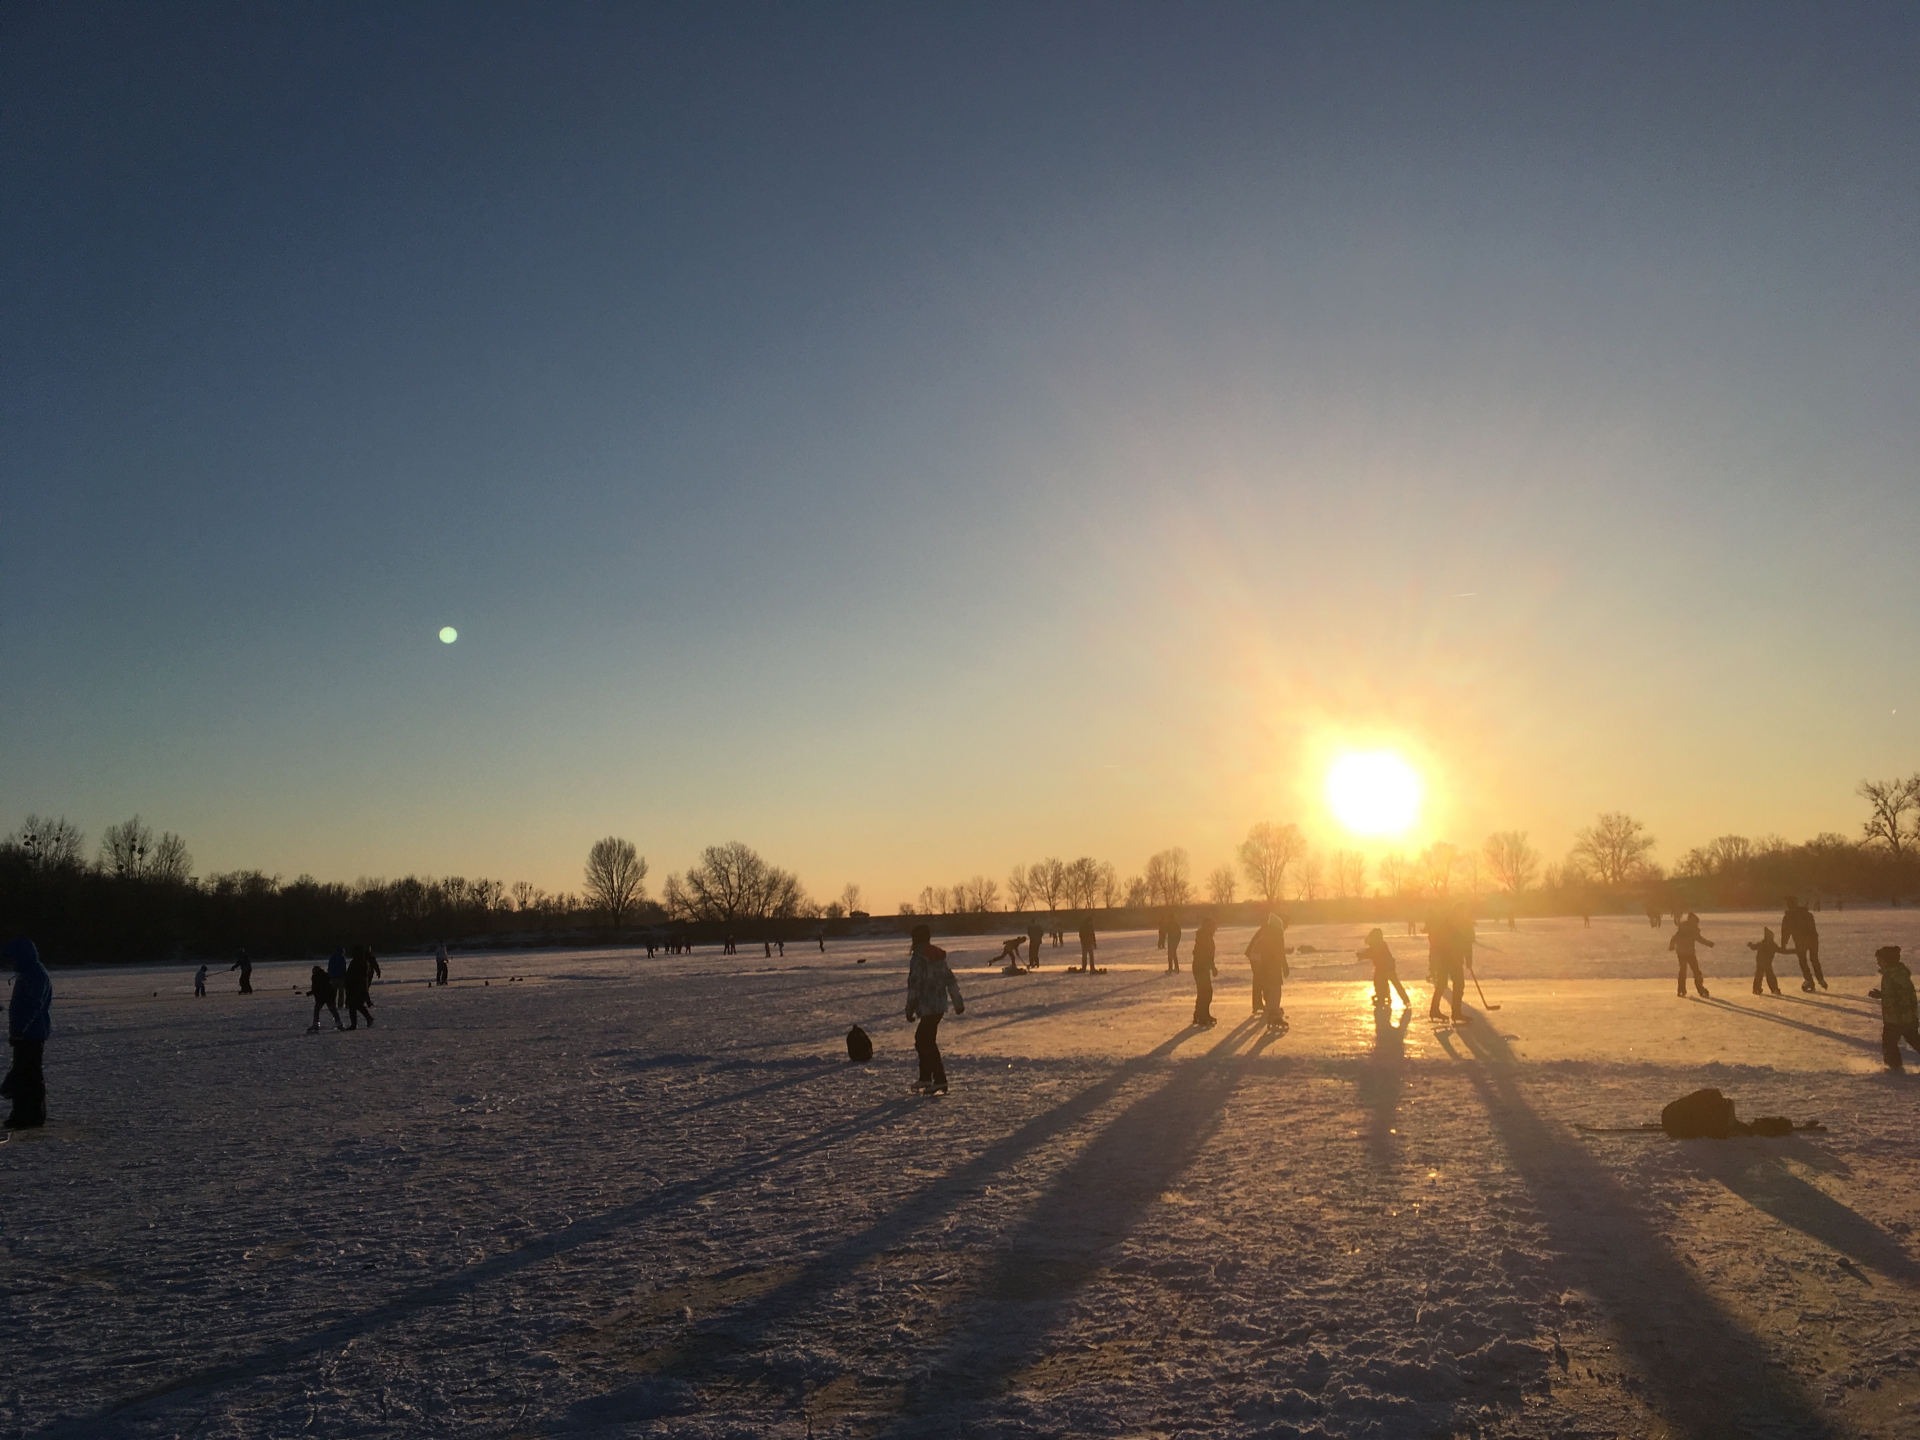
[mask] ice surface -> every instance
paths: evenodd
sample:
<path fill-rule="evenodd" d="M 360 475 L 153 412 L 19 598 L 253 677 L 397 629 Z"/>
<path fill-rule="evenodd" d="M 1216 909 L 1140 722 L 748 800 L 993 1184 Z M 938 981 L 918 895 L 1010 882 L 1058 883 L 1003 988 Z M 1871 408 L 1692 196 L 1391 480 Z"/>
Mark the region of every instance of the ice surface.
<path fill-rule="evenodd" d="M 1374 1017 L 1353 926 L 1301 928 L 1282 1041 L 1246 1025 L 1245 931 L 1223 932 L 1217 1030 L 1189 1030 L 1190 975 L 1168 975 L 1149 935 L 1100 937 L 1105 976 L 1066 975 L 1050 945 L 1040 974 L 1007 978 L 984 968 L 997 939 L 951 945 L 969 1010 L 942 1025 L 953 1095 L 915 1098 L 899 942 L 654 959 L 618 952 L 454 957 L 454 986 L 429 989 L 430 960 L 388 960 L 371 1031 L 306 1035 L 305 965 L 258 966 L 255 996 L 191 997 L 191 969 L 58 971 L 48 1130 L 0 1146 L 0 1434 L 127 1435 L 821 1435 L 1914 1435 L 1920 1425 L 1920 1264 L 1913 1245 L 1918 1081 L 1880 1074 L 1868 959 L 1876 943 L 1920 944 L 1920 913 L 1852 911 L 1820 917 L 1831 991 L 1755 1000 L 1744 942 L 1777 917 L 1707 916 L 1710 1001 L 1675 999 L 1665 931 L 1612 918 L 1483 930 L 1478 970 L 1497 1009 L 1454 1029 L 1425 1019 L 1424 941 L 1389 934 L 1419 1009 L 1404 1030 Z M 1574 1132 L 1571 1122 L 1635 1124 L 1702 1083 L 1731 1093 L 1743 1112 L 1824 1119 L 1828 1134 L 1714 1143 Z M 877 1039 L 873 1065 L 848 1066 L 841 1036 L 857 1020 Z"/>

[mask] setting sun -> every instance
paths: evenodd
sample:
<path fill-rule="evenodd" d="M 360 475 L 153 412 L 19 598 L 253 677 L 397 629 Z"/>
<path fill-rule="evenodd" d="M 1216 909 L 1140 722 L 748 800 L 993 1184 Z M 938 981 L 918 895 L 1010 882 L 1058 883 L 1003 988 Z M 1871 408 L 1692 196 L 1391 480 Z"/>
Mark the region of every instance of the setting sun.
<path fill-rule="evenodd" d="M 1355 834 L 1367 836 L 1397 835 L 1410 828 L 1418 814 L 1422 787 L 1413 769 L 1399 756 L 1389 751 L 1373 752 L 1349 752 L 1339 757 L 1328 771 L 1326 788 L 1329 804 L 1338 820 Z"/>

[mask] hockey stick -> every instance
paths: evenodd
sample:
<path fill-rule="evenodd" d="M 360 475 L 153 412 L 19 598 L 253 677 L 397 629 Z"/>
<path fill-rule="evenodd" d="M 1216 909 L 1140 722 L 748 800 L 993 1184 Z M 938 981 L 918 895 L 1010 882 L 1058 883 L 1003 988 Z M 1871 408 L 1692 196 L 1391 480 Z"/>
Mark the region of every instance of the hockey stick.
<path fill-rule="evenodd" d="M 1501 1006 L 1487 1001 L 1477 977 L 1477 973 L 1470 964 L 1468 970 L 1473 979 L 1476 990 L 1480 997 L 1483 1008 L 1489 1011 L 1499 1010 Z"/>

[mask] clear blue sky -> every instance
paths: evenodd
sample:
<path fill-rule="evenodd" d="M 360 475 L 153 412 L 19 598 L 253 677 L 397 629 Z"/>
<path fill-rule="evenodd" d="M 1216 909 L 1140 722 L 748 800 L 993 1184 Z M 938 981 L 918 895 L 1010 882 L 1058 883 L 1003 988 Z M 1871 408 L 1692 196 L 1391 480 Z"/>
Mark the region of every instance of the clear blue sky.
<path fill-rule="evenodd" d="M 569 888 L 594 837 L 631 836 L 662 878 L 707 842 L 744 838 L 827 896 L 856 879 L 875 905 L 1043 855 L 1091 853 L 1129 870 L 1177 843 L 1204 873 L 1257 818 L 1296 819 L 1331 845 L 1317 776 L 1342 744 L 1394 744 L 1422 767 L 1432 791 L 1419 839 L 1525 827 L 1553 854 L 1601 807 L 1641 814 L 1668 858 L 1719 833 L 1854 829 L 1858 778 L 1916 769 L 1916 415 L 1920 413 L 1920 11 L 1896 6 L 12 6 L 0 16 L 0 290 L 0 830 L 35 809 L 99 828 L 132 812 L 187 836 L 200 870 L 487 875 Z"/>

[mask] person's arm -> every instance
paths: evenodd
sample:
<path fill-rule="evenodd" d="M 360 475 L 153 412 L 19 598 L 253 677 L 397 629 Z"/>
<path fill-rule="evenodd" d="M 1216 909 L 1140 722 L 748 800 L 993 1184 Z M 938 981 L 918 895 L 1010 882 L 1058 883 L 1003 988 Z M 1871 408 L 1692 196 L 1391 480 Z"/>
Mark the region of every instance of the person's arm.
<path fill-rule="evenodd" d="M 1706 945 L 1709 948 L 1715 948 L 1715 943 L 1703 936 L 1697 937 L 1699 943 Z"/>
<path fill-rule="evenodd" d="M 946 976 L 946 988 L 954 1004 L 955 1014 L 963 1014 L 965 1010 L 965 1003 L 957 983 L 957 979 L 949 969 Z"/>

